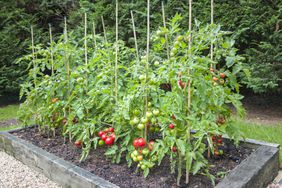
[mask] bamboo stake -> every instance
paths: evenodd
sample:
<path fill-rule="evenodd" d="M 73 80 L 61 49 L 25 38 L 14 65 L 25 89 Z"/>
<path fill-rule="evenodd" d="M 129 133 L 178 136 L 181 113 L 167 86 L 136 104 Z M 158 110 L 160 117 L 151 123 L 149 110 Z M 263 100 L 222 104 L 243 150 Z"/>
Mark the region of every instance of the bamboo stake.
<path fill-rule="evenodd" d="M 131 11 L 132 24 L 134 37 L 135 44 L 136 54 L 137 66 L 135 72 L 136 70 L 136 75 L 137 73 L 138 70 L 137 70 L 140 65 L 139 57 L 138 46 L 136 34 L 136 31 L 134 18 L 133 11 Z"/>
<path fill-rule="evenodd" d="M 66 66 L 67 72 L 68 88 L 67 96 L 71 95 L 70 94 L 70 71 L 69 58 L 67 52 L 66 54 L 67 49 L 66 51 L 66 46 L 68 42 L 68 38 L 67 25 L 67 21 L 65 16 L 64 18 L 64 44 L 65 42 L 64 51 L 65 49 L 64 55 Z M 72 142 L 72 135 L 70 131 L 69 134 L 69 141 Z M 66 109 L 64 109 L 64 117 L 66 117 L 67 116 Z"/>
<path fill-rule="evenodd" d="M 116 38 L 115 53 L 115 98 L 117 104 L 118 101 L 118 0 L 116 0 Z"/>
<path fill-rule="evenodd" d="M 107 39 L 105 25 L 103 16 L 101 16 L 102 24 L 104 35 L 105 42 L 107 43 Z"/>
<path fill-rule="evenodd" d="M 96 33 L 95 28 L 95 24 L 94 20 L 92 24 L 93 28 L 93 33 L 94 43 L 94 47 L 95 49 L 97 45 L 96 42 Z"/>
<path fill-rule="evenodd" d="M 162 0 L 162 10 L 163 24 L 164 28 L 166 28 L 166 24 L 165 15 L 164 4 Z M 166 45 L 167 53 L 167 57 L 169 60 L 169 48 L 168 43 L 169 45 L 168 41 L 168 37 L 166 33 L 165 35 Z"/>
<path fill-rule="evenodd" d="M 51 61 L 51 72 L 53 76 L 54 73 L 54 64 L 53 49 L 53 44 L 52 31 L 51 24 L 49 24 L 49 28 L 50 40 L 50 47 Z"/>
<path fill-rule="evenodd" d="M 192 0 L 189 0 L 189 39 L 188 44 L 189 58 L 191 58 L 192 52 L 191 53 L 192 39 Z M 188 82 L 188 92 L 187 97 L 188 115 L 190 110 L 191 104 L 191 84 L 190 71 L 190 67 L 188 67 L 188 77 L 189 75 Z M 188 184 L 189 182 L 189 170 L 186 166 L 186 178 L 185 183 Z M 188 136 L 190 133 L 190 126 L 188 130 Z M 189 135 L 188 141 L 190 141 L 190 137 Z"/>
<path fill-rule="evenodd" d="M 33 65 L 33 69 L 34 73 L 33 71 L 34 86 L 36 87 L 37 78 L 36 73 L 37 66 L 36 65 L 35 58 L 35 54 L 34 39 L 34 35 L 33 26 L 31 26 L 31 33 L 32 47 L 32 53 Z"/>
<path fill-rule="evenodd" d="M 211 0 L 211 24 L 215 23 L 214 22 L 214 0 Z M 211 60 L 213 60 L 213 43 L 211 40 L 210 54 L 211 52 Z M 214 66 L 212 62 L 210 66 L 212 69 Z"/>
<path fill-rule="evenodd" d="M 211 0 L 211 24 L 215 23 L 214 22 L 214 0 Z M 214 48 L 213 45 L 213 41 L 211 41 L 210 52 L 210 57 L 212 61 L 213 59 L 213 54 L 214 56 L 213 51 L 214 53 L 213 48 Z M 207 156 L 209 159 L 211 155 L 210 147 L 208 147 L 208 151 Z M 211 63 L 210 66 L 210 68 L 214 68 L 215 67 L 213 63 Z M 208 134 L 207 137 L 210 137 L 210 134 Z"/>
<path fill-rule="evenodd" d="M 88 64 L 87 51 L 87 37 L 86 39 L 87 35 L 87 13 L 85 13 L 84 16 L 84 21 L 85 25 L 84 32 L 84 40 L 85 54 L 85 64 L 87 65 Z"/>
<path fill-rule="evenodd" d="M 147 41 L 146 58 L 146 65 L 145 69 L 146 73 L 145 80 L 146 86 L 145 90 L 146 89 L 145 106 L 145 112 L 147 112 L 148 108 L 148 93 L 147 88 L 148 90 L 147 85 L 148 77 L 149 61 L 149 53 L 150 37 L 150 0 L 147 0 Z M 144 137 L 146 141 L 147 139 L 148 128 L 146 124 L 145 126 Z"/>

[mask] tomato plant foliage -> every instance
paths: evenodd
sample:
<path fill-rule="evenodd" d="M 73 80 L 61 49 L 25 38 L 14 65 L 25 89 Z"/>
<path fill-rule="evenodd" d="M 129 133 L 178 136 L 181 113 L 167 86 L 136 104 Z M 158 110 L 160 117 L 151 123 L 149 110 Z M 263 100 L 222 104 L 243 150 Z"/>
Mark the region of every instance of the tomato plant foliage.
<path fill-rule="evenodd" d="M 229 38 L 229 33 L 221 30 L 219 25 L 203 25 L 197 21 L 191 33 L 182 28 L 180 23 L 182 19 L 181 15 L 177 15 L 171 19 L 167 28 L 160 28 L 151 34 L 151 49 L 149 54 L 139 51 L 143 55 L 139 60 L 135 55 L 136 49 L 129 48 L 122 41 L 118 41 L 118 67 L 114 66 L 115 56 L 115 44 L 106 41 L 100 36 L 89 35 L 82 39 L 75 36 L 71 33 L 57 41 L 44 48 L 40 45 L 36 46 L 35 61 L 32 55 L 27 55 L 19 61 L 30 61 L 30 67 L 37 65 L 30 69 L 29 81 L 22 85 L 21 96 L 26 96 L 26 100 L 21 106 L 21 117 L 24 122 L 34 117 L 42 132 L 55 134 L 55 129 L 60 130 L 63 136 L 71 142 L 76 140 L 83 149 L 81 160 L 85 159 L 91 150 L 101 147 L 109 147 L 105 154 L 114 162 L 120 162 L 124 153 L 129 165 L 137 165 L 138 169 L 143 169 L 145 177 L 149 174 L 149 170 L 155 166 L 160 165 L 166 156 L 170 159 L 172 172 L 178 172 L 178 179 L 182 176 L 183 172 L 195 174 L 201 172 L 208 175 L 208 168 L 207 153 L 213 154 L 218 153 L 218 146 L 214 144 L 212 137 L 216 135 L 226 134 L 236 142 L 240 137 L 240 133 L 232 123 L 230 117 L 232 112 L 230 106 L 234 106 L 240 115 L 244 115 L 244 110 L 240 101 L 239 86 L 236 77 L 243 72 L 241 65 L 242 57 L 237 55 L 233 40 Z M 108 146 L 103 146 L 103 132 L 107 132 L 114 127 L 114 143 L 107 141 Z M 88 59 L 87 64 L 84 59 L 85 50 L 84 43 L 86 39 L 88 44 L 87 53 Z M 214 46 L 214 59 L 210 58 L 210 46 L 212 42 Z M 51 68 L 54 63 L 54 73 L 49 76 L 44 73 Z M 118 88 L 115 88 L 115 68 L 117 68 L 117 78 Z M 190 33 L 193 37 L 191 48 L 188 47 Z M 149 68 L 145 70 L 147 55 L 149 60 Z M 118 89 L 118 96 L 115 100 L 114 89 Z"/>

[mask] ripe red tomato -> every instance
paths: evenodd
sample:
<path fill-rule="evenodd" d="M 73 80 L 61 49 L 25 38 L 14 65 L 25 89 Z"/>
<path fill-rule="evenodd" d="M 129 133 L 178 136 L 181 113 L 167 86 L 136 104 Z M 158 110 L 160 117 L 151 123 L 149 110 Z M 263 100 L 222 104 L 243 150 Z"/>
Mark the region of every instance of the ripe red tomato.
<path fill-rule="evenodd" d="M 222 143 L 222 139 L 218 139 L 217 142 L 221 144 Z"/>
<path fill-rule="evenodd" d="M 221 78 L 225 78 L 225 74 L 224 73 L 220 73 L 219 75 Z"/>
<path fill-rule="evenodd" d="M 108 131 L 109 129 L 109 132 L 114 132 L 114 128 L 113 127 L 109 127 Z"/>
<path fill-rule="evenodd" d="M 109 136 L 115 140 L 116 138 L 116 137 L 115 133 L 113 133 Z"/>
<path fill-rule="evenodd" d="M 214 82 L 218 81 L 218 78 L 214 76 L 212 79 L 214 80 L 212 81 L 216 81 Z"/>
<path fill-rule="evenodd" d="M 99 131 L 98 134 L 99 137 L 102 137 L 103 134 L 106 134 L 102 131 Z"/>
<path fill-rule="evenodd" d="M 104 141 L 109 137 L 105 134 L 103 134 L 101 137 L 102 140 Z"/>
<path fill-rule="evenodd" d="M 170 129 L 174 129 L 175 125 L 174 127 L 174 124 L 171 123 L 169 126 Z"/>
<path fill-rule="evenodd" d="M 136 148 L 140 147 L 139 146 L 139 140 L 137 139 L 136 138 L 133 142 L 133 146 Z"/>
<path fill-rule="evenodd" d="M 138 145 L 139 147 L 143 147 L 146 146 L 146 140 L 143 138 L 139 138 L 138 141 Z"/>
<path fill-rule="evenodd" d="M 177 152 L 177 147 L 175 146 L 172 147 L 172 152 L 175 152 L 173 153 Z"/>
<path fill-rule="evenodd" d="M 182 89 L 184 89 L 185 85 L 182 81 L 183 80 L 178 80 L 178 86 Z"/>
<path fill-rule="evenodd" d="M 75 143 L 76 147 L 80 148 L 81 146 L 81 141 L 79 140 L 78 139 Z"/>
<path fill-rule="evenodd" d="M 107 139 L 106 137 L 105 144 L 108 145 L 112 145 L 114 143 L 114 139 L 112 137 L 108 137 Z"/>

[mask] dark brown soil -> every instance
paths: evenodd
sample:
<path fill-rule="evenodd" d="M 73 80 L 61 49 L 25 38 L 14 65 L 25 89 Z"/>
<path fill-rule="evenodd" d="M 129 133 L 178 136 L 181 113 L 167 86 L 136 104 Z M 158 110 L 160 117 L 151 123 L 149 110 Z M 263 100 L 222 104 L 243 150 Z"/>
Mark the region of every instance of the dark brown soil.
<path fill-rule="evenodd" d="M 81 149 L 77 148 L 71 143 L 64 143 L 64 139 L 60 136 L 48 139 L 46 135 L 42 135 L 39 133 L 37 128 L 26 128 L 28 129 L 13 132 L 14 135 L 30 142 L 57 156 L 73 163 L 121 187 L 128 188 L 128 187 L 141 188 L 171 188 L 176 187 L 176 174 L 170 174 L 170 170 L 169 161 L 165 158 L 161 165 L 152 169 L 146 180 L 140 172 L 135 173 L 136 166 L 128 167 L 125 159 L 119 164 L 112 164 L 103 154 L 107 148 L 101 147 L 96 150 L 91 152 L 86 160 L 80 163 L 79 161 L 81 154 Z M 222 158 L 215 159 L 214 157 L 209 160 L 210 165 L 211 163 L 210 172 L 216 177 L 216 184 L 221 180 L 220 175 L 226 173 L 235 167 L 253 151 L 252 149 L 240 147 L 237 149 L 234 147 L 229 147 Z M 202 175 L 191 176 L 189 185 L 184 184 L 180 187 L 201 188 L 209 188 L 213 187 L 211 181 L 206 177 Z"/>

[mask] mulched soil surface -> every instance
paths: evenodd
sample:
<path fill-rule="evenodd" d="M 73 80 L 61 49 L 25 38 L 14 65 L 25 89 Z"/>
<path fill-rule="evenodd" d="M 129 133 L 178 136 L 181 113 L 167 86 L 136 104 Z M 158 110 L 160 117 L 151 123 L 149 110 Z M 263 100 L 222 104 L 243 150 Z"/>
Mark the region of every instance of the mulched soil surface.
<path fill-rule="evenodd" d="M 75 145 L 71 143 L 64 143 L 63 137 L 59 136 L 53 137 L 48 139 L 46 135 L 41 135 L 36 127 L 33 127 L 22 130 L 13 132 L 14 135 L 28 141 L 37 146 L 63 159 L 73 163 L 78 166 L 123 188 L 128 188 L 132 187 L 137 188 L 172 188 L 177 187 L 176 182 L 176 174 L 170 174 L 170 169 L 169 160 L 165 158 L 162 164 L 151 169 L 149 176 L 145 179 L 141 172 L 135 172 L 136 168 L 135 166 L 129 167 L 124 159 L 120 164 L 113 164 L 104 154 L 106 147 L 99 147 L 96 151 L 91 151 L 87 159 L 83 162 L 79 162 L 81 154 L 81 149 L 75 147 Z M 216 176 L 216 184 L 222 179 L 217 174 L 227 173 L 239 164 L 244 159 L 254 151 L 252 149 L 240 147 L 238 148 L 231 147 L 227 148 L 223 157 L 217 159 L 213 158 L 209 159 L 209 164 L 211 164 L 210 173 Z M 184 175 L 181 187 L 198 188 L 209 188 L 213 187 L 211 181 L 206 177 L 202 175 L 191 175 L 189 185 L 184 184 Z"/>

